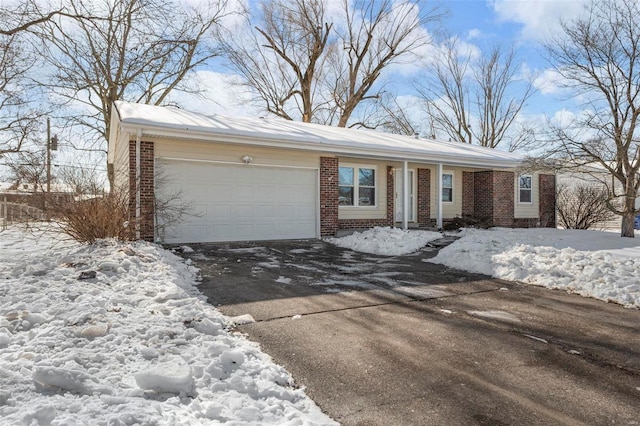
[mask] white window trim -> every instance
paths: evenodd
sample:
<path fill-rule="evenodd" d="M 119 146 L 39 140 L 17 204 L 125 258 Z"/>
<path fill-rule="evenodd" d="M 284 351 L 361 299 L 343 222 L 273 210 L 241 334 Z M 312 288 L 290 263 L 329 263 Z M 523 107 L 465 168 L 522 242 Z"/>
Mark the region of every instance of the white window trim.
<path fill-rule="evenodd" d="M 451 201 L 445 201 L 443 198 L 442 203 L 445 204 L 454 204 L 455 202 L 455 172 L 451 170 L 443 170 L 442 175 L 442 176 L 446 175 L 450 175 L 452 176 L 451 183 Z M 442 179 L 443 185 L 441 189 L 440 187 L 440 196 L 442 199 L 442 192 L 445 187 L 444 186 L 444 178 Z"/>
<path fill-rule="evenodd" d="M 517 175 L 517 185 L 518 203 L 520 204 L 524 204 L 529 205 L 533 204 L 533 184 L 534 180 L 532 174 L 525 174 L 521 175 Z M 521 188 L 520 183 L 520 179 L 524 177 L 529 177 L 531 182 L 531 187 L 529 188 Z M 521 201 L 521 191 L 522 189 L 529 190 L 530 194 L 530 201 Z"/>
<path fill-rule="evenodd" d="M 355 163 L 339 163 L 338 170 L 343 167 L 348 168 L 354 168 L 354 205 L 339 205 L 339 209 L 378 209 L 379 195 L 379 177 L 378 168 L 376 165 L 372 165 Z M 359 205 L 359 184 L 358 179 L 359 173 L 359 169 L 374 169 L 374 189 L 375 205 Z M 340 186 L 339 181 L 337 186 Z"/>

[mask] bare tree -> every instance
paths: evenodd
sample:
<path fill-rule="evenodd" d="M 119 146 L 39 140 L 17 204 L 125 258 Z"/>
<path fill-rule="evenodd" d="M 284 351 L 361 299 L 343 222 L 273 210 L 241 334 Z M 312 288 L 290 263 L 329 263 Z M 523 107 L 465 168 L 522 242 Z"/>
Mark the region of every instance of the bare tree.
<path fill-rule="evenodd" d="M 510 151 L 522 148 L 532 141 L 532 129 L 516 121 L 527 101 L 534 93 L 533 83 L 520 77 L 520 70 L 515 60 L 515 53 L 513 49 L 505 50 L 500 46 L 495 47 L 488 53 L 483 52 L 476 58 L 469 52 L 464 53 L 460 51 L 457 39 L 449 39 L 442 47 L 441 56 L 437 58 L 432 75 L 417 85 L 418 91 L 425 102 L 427 111 L 436 127 L 453 140 L 466 143 L 475 143 L 483 147 L 495 148 L 506 143 Z"/>
<path fill-rule="evenodd" d="M 11 157 L 6 164 L 9 170 L 10 178 L 19 189 L 25 186 L 33 193 L 45 191 L 46 186 L 47 176 L 46 153 L 44 150 L 31 150 L 21 152 Z"/>
<path fill-rule="evenodd" d="M 400 102 L 398 97 L 395 93 L 385 92 L 381 92 L 377 99 L 373 102 L 369 102 L 365 103 L 358 108 L 358 113 L 354 120 L 354 124 L 365 128 L 376 129 L 380 129 L 385 132 L 417 137 L 418 133 L 418 120 L 409 113 L 412 111 L 418 110 L 419 106 L 415 104 L 407 104 L 404 102 Z"/>
<path fill-rule="evenodd" d="M 322 71 L 325 53 L 332 27 L 325 18 L 325 5 L 323 0 L 296 0 L 292 2 L 275 0 L 261 5 L 261 27 L 255 27 L 255 31 L 248 34 L 249 39 L 234 37 L 230 34 L 226 36 L 225 53 L 235 68 L 244 78 L 246 86 L 254 91 L 268 112 L 289 120 L 294 119 L 293 113 L 300 113 L 300 119 L 305 122 L 311 122 L 317 109 L 317 103 L 318 74 Z M 293 109 L 289 107 L 291 103 L 296 104 Z"/>
<path fill-rule="evenodd" d="M 36 63 L 35 57 L 31 53 L 22 37 L 28 28 L 41 23 L 51 18 L 53 12 L 42 12 L 35 2 L 28 0 L 14 3 L 5 2 L 0 7 L 0 155 L 19 152 L 37 126 L 37 121 L 40 115 L 32 100 L 38 97 L 32 95 L 29 85 L 28 75 Z"/>
<path fill-rule="evenodd" d="M 346 30 L 340 36 L 346 53 L 346 68 L 337 68 L 336 73 L 343 76 L 341 84 L 336 84 L 333 93 L 339 112 L 338 126 L 345 127 L 359 103 L 368 99 L 377 99 L 381 94 L 372 90 L 383 70 L 393 63 L 412 58 L 412 53 L 432 41 L 423 26 L 441 17 L 433 10 L 419 10 L 419 3 L 411 2 L 395 2 L 388 0 L 377 2 L 362 0 L 351 2 L 343 0 L 343 5 L 346 16 Z"/>
<path fill-rule="evenodd" d="M 567 87 L 584 102 L 583 112 L 570 126 L 556 127 L 552 130 L 560 144 L 562 153 L 574 164 L 578 166 L 595 164 L 604 169 L 618 184 L 609 186 L 608 199 L 613 200 L 608 204 L 611 210 L 622 217 L 621 236 L 634 238 L 634 217 L 638 210 L 635 205 L 640 185 L 640 141 L 637 134 L 638 118 L 640 114 L 640 5 L 634 0 L 594 0 L 588 5 L 583 16 L 569 22 L 562 22 L 562 33 L 545 43 L 550 61 L 562 76 Z"/>
<path fill-rule="evenodd" d="M 28 89 L 24 87 L 27 82 L 27 74 L 34 65 L 35 61 L 26 51 L 21 40 L 14 36 L 0 37 L 0 157 L 9 153 L 15 153 L 20 151 L 32 132 L 37 126 L 37 120 L 40 115 L 30 99 Z"/>
<path fill-rule="evenodd" d="M 45 43 L 41 44 L 41 54 L 55 72 L 46 85 L 54 95 L 76 109 L 72 119 L 97 136 L 97 148 L 104 149 L 109 133 L 113 102 L 120 99 L 151 104 L 163 104 L 173 90 L 194 90 L 186 82 L 186 76 L 218 54 L 212 34 L 222 18 L 228 13 L 226 0 L 212 0 L 199 3 L 197 9 L 188 7 L 185 2 L 158 0 L 67 0 L 65 5 L 70 14 L 53 18 L 44 25 L 33 30 Z"/>
<path fill-rule="evenodd" d="M 43 7 L 37 2 L 33 0 L 22 0 L 13 2 L 4 2 L 0 7 L 0 17 L 2 18 L 0 26 L 0 35 L 5 36 L 13 36 L 25 31 L 32 27 L 43 23 L 51 19 L 55 16 L 65 12 L 62 8 L 51 10 L 43 10 Z"/>
<path fill-rule="evenodd" d="M 392 64 L 407 59 L 431 40 L 424 26 L 440 18 L 435 9 L 424 9 L 422 1 L 395 2 L 390 0 L 372 2 L 362 0 L 342 1 L 339 19 L 328 15 L 328 0 L 271 0 L 263 5 L 261 18 L 248 38 L 228 35 L 225 51 L 233 66 L 245 79 L 245 85 L 255 94 L 258 101 L 267 111 L 283 118 L 343 126 L 366 123 L 349 123 L 356 108 L 364 102 L 379 99 L 382 90 L 381 75 Z"/>
<path fill-rule="evenodd" d="M 607 204 L 608 192 L 604 186 L 584 183 L 570 186 L 566 184 L 558 185 L 557 192 L 557 206 L 558 224 L 567 229 L 589 229 L 593 228 L 597 225 L 611 220 L 616 216 L 609 208 Z"/>

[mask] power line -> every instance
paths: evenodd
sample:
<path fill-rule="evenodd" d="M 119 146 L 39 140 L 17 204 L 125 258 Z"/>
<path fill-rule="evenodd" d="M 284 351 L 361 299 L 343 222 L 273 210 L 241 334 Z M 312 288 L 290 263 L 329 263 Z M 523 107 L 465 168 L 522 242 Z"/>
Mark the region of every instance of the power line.
<path fill-rule="evenodd" d="M 52 162 L 52 167 L 59 167 L 72 168 L 88 170 L 102 171 L 106 171 L 106 169 L 101 167 L 89 167 L 81 166 L 66 164 L 53 164 Z M 46 164 L 26 163 L 0 163 L 0 166 L 40 166 L 44 167 Z"/>

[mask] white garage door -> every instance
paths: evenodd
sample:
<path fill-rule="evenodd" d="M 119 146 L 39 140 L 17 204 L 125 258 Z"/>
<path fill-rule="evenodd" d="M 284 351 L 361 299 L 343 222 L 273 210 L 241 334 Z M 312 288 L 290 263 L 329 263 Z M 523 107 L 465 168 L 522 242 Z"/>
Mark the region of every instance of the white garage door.
<path fill-rule="evenodd" d="M 190 206 L 190 214 L 184 216 L 179 223 L 167 224 L 164 231 L 159 232 L 159 238 L 168 243 L 206 242 L 309 238 L 317 238 L 317 170 L 269 167 L 250 165 L 227 165 L 181 161 L 158 161 L 157 165 L 160 171 L 159 192 L 170 198 L 179 193 L 179 198 Z"/>

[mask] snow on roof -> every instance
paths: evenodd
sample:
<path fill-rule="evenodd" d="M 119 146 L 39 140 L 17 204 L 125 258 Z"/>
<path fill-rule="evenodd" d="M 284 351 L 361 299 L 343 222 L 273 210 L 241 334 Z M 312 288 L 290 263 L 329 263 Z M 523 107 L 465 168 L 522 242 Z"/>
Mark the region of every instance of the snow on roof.
<path fill-rule="evenodd" d="M 134 133 L 139 129 L 146 135 L 150 135 L 215 141 L 256 143 L 257 140 L 266 145 L 273 144 L 283 147 L 341 154 L 366 155 L 397 160 L 441 162 L 465 165 L 503 167 L 517 167 L 523 159 L 522 155 L 458 142 L 448 142 L 424 139 L 360 129 L 351 129 L 270 118 L 252 118 L 202 114 L 171 107 L 165 107 L 117 101 L 115 105 L 121 128 Z"/>

